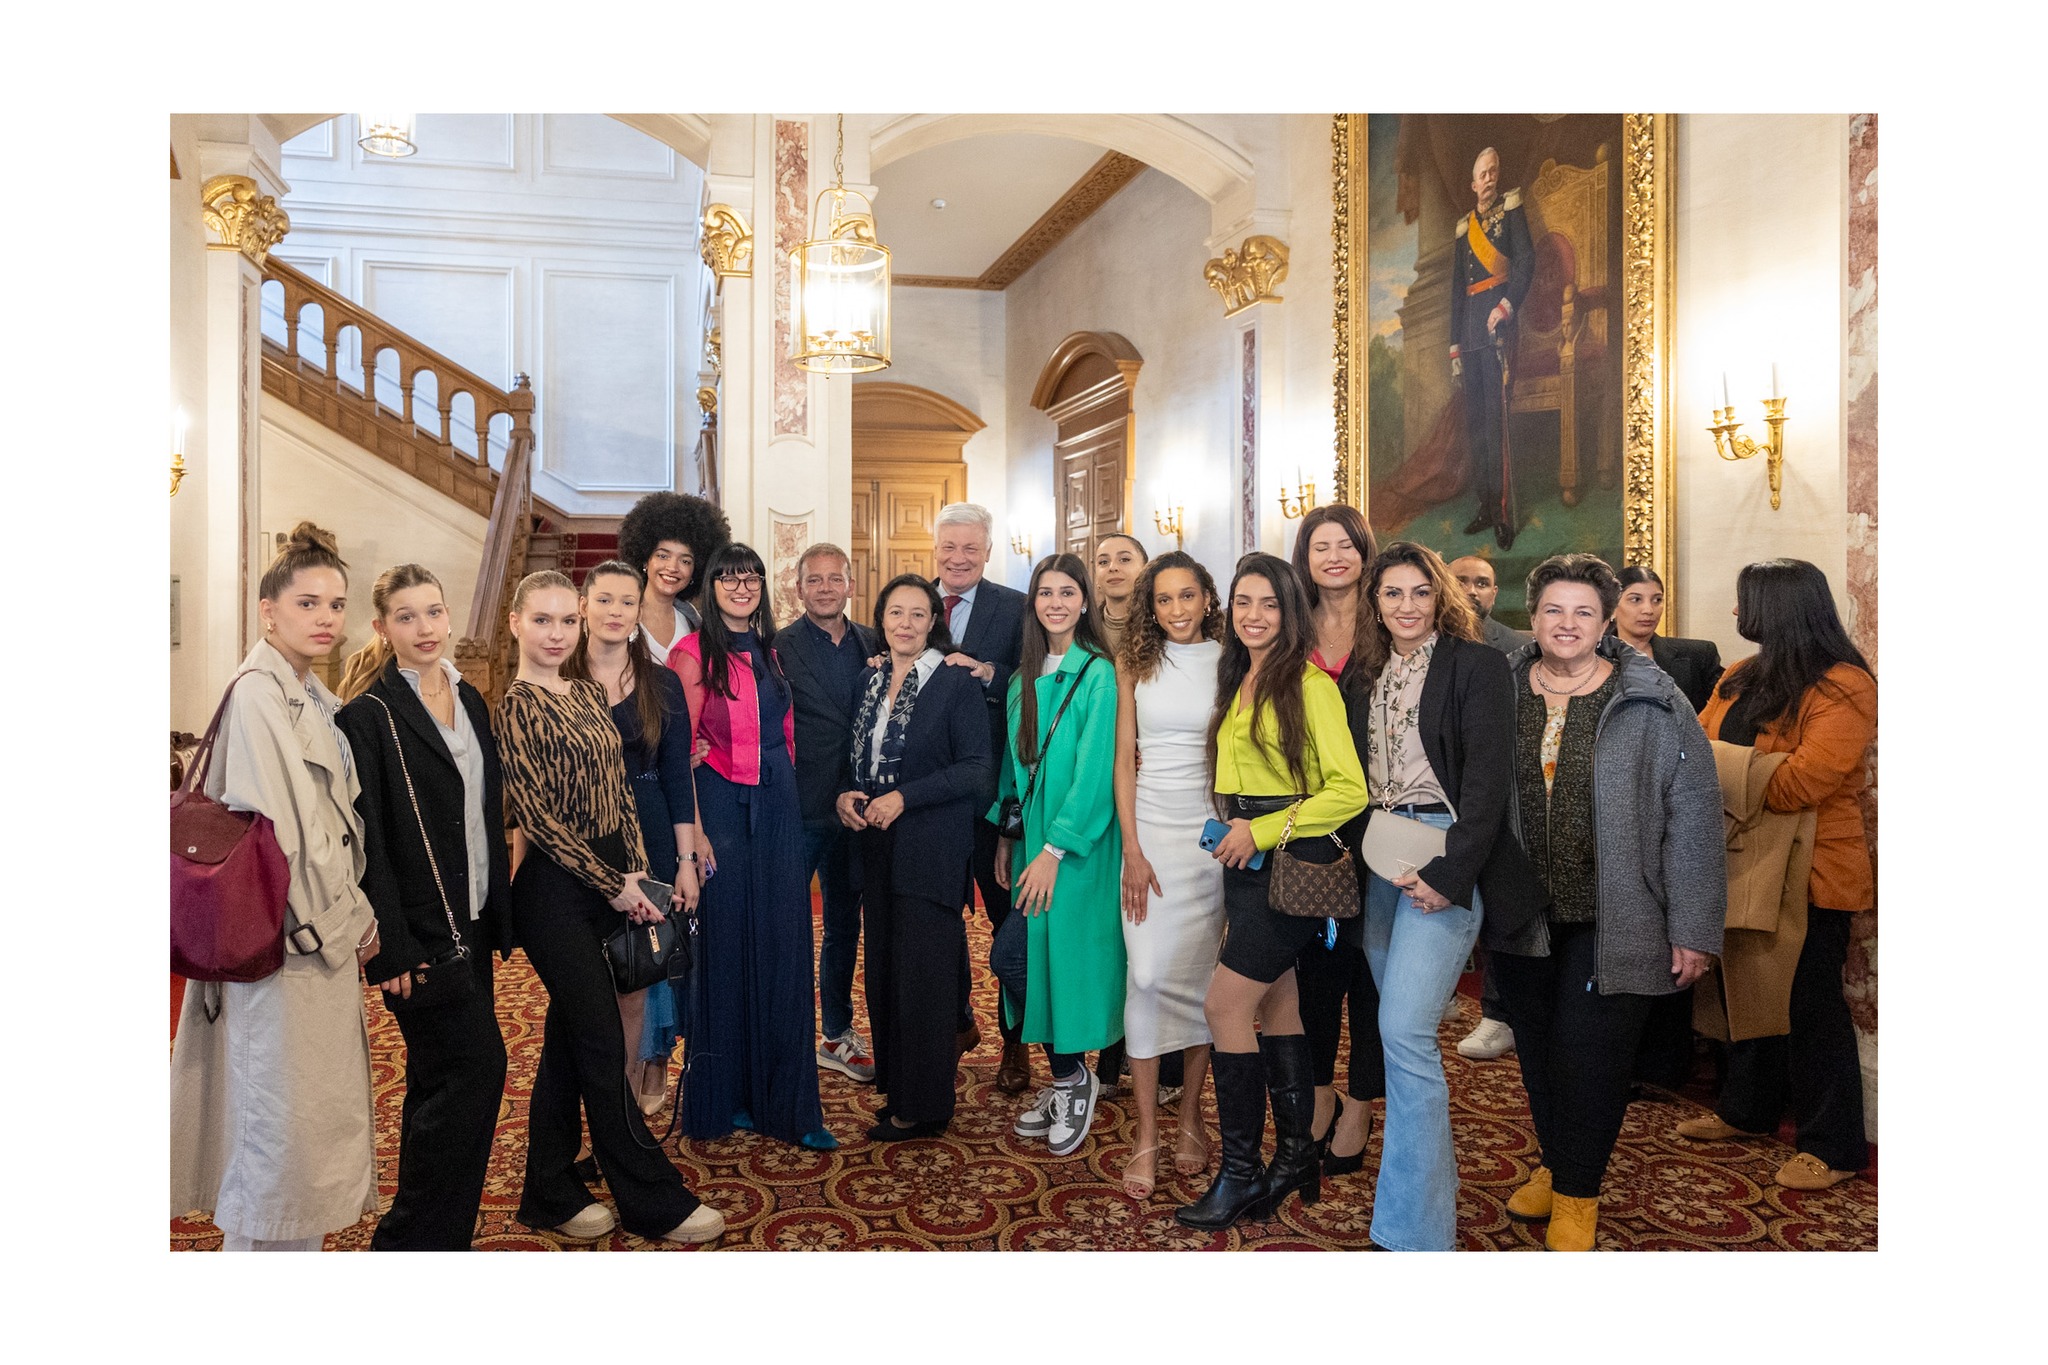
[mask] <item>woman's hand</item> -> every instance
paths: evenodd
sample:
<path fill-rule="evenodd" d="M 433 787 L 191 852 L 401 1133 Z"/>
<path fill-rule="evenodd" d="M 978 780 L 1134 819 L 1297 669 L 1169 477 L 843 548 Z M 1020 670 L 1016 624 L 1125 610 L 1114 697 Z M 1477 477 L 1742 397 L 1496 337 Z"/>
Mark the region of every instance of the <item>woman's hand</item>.
<path fill-rule="evenodd" d="M 1694 984 L 1706 972 L 1712 961 L 1710 955 L 1690 949 L 1673 946 L 1670 966 L 1678 988 L 1682 990 Z"/>
<path fill-rule="evenodd" d="M 1012 874 L 1012 853 L 1015 842 L 1007 838 L 999 837 L 995 860 L 995 876 L 999 887 L 1005 890 L 1011 890 Z"/>
<path fill-rule="evenodd" d="M 1240 869 L 1244 869 L 1251 858 L 1257 854 L 1258 850 L 1247 820 L 1239 817 L 1228 820 L 1229 832 L 1218 844 L 1212 856 L 1226 866 Z"/>
<path fill-rule="evenodd" d="M 1122 875 L 1122 905 L 1126 919 L 1133 924 L 1142 924 L 1146 919 L 1148 903 L 1148 889 L 1151 894 L 1164 894 L 1153 867 L 1139 848 L 1128 844 L 1125 848 Z"/>
<path fill-rule="evenodd" d="M 402 999 L 409 999 L 411 991 L 412 972 L 408 972 L 379 984 L 379 989 L 388 994 L 394 995 Z M 418 964 L 423 968 L 428 964 Z"/>
<path fill-rule="evenodd" d="M 1050 905 L 1061 860 L 1053 857 L 1051 853 L 1042 851 L 1030 861 L 1018 879 L 1013 905 L 1028 917 L 1043 913 Z"/>
<path fill-rule="evenodd" d="M 713 876 L 718 869 L 711 844 L 700 822 L 694 829 L 694 842 L 699 855 L 699 868 L 700 884 Z"/>
<path fill-rule="evenodd" d="M 706 738 L 700 737 L 695 740 L 692 749 L 692 768 L 702 766 L 708 756 L 710 749 L 710 741 Z"/>
<path fill-rule="evenodd" d="M 1413 871 L 1394 879 L 1392 884 L 1405 892 L 1413 904 L 1424 913 L 1432 913 L 1450 907 L 1451 902 L 1420 879 L 1419 872 Z"/>
<path fill-rule="evenodd" d="M 868 801 L 864 812 L 867 823 L 877 828 L 887 829 L 904 811 L 904 800 L 900 791 L 891 790 Z"/>
<path fill-rule="evenodd" d="M 355 951 L 359 970 L 382 951 L 378 927 L 373 919 L 367 937 L 358 944 Z"/>
<path fill-rule="evenodd" d="M 698 904 L 701 888 L 696 864 L 686 858 L 679 862 L 674 894 L 671 899 L 670 909 L 675 910 L 694 911 Z"/>
<path fill-rule="evenodd" d="M 835 802 L 835 811 L 840 821 L 846 828 L 857 831 L 867 828 L 868 824 L 862 813 L 862 808 L 868 801 L 866 794 L 858 791 L 847 791 L 839 794 Z"/>
<path fill-rule="evenodd" d="M 611 898 L 609 902 L 613 908 L 626 914 L 630 920 L 636 923 L 654 923 L 664 918 L 664 910 L 654 905 L 641 890 L 641 883 L 647 875 L 644 870 L 626 872 L 621 892 Z"/>

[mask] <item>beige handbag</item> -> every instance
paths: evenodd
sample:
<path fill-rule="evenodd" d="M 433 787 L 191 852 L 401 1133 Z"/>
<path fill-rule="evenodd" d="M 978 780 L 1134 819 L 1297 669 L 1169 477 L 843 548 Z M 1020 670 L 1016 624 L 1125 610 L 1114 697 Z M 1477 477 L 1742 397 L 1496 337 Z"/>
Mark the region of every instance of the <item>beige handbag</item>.
<path fill-rule="evenodd" d="M 1359 854 L 1371 872 L 1390 882 L 1421 868 L 1445 853 L 1447 831 L 1408 816 L 1402 816 L 1387 806 L 1371 809 L 1364 832 L 1359 841 Z"/>

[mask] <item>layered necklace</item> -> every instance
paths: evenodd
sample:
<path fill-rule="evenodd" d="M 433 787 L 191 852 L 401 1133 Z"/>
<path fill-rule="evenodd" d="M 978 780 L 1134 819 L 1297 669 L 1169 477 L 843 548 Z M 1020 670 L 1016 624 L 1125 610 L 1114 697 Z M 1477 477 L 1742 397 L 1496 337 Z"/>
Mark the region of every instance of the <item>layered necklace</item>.
<path fill-rule="evenodd" d="M 1581 679 L 1564 688 L 1554 687 L 1544 679 L 1548 673 L 1554 676 L 1552 662 L 1547 657 L 1531 668 L 1532 675 L 1541 689 L 1550 695 L 1569 697 L 1583 694 L 1598 676 L 1599 657 L 1595 655 L 1590 665 L 1585 671 Z"/>

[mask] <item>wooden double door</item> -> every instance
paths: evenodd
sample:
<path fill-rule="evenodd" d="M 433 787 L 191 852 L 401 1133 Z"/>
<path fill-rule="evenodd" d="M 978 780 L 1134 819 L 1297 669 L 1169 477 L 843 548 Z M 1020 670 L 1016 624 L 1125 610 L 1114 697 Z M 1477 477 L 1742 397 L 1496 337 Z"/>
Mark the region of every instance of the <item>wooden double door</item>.
<path fill-rule="evenodd" d="M 1092 568 L 1095 546 L 1102 537 L 1127 530 L 1132 511 L 1133 389 L 1142 360 L 1127 340 L 1115 333 L 1085 332 L 1070 335 L 1054 350 L 1039 378 L 1031 401 L 1055 423 L 1056 522 L 1052 548 L 1075 555 Z"/>
<path fill-rule="evenodd" d="M 848 610 L 854 620 L 871 624 L 875 599 L 882 586 L 901 573 L 915 573 L 929 578 L 934 574 L 933 551 L 935 520 L 941 507 L 966 498 L 966 467 L 964 462 L 942 463 L 919 459 L 864 458 L 857 454 L 853 462 L 851 562 L 853 583 Z"/>

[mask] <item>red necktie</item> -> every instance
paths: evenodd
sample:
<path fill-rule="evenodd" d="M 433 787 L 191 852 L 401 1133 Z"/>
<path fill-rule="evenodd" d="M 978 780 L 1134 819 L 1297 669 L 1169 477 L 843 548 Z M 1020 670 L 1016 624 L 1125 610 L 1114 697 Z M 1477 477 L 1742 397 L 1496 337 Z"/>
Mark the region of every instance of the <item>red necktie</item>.
<path fill-rule="evenodd" d="M 942 598 L 946 610 L 949 629 L 951 629 L 954 615 L 958 605 L 965 599 L 961 594 L 947 594 Z"/>

